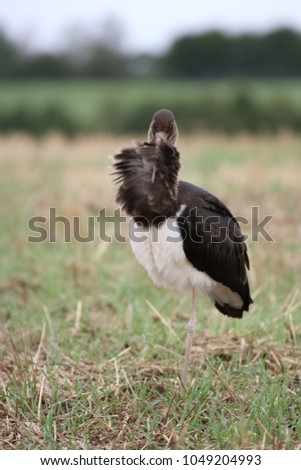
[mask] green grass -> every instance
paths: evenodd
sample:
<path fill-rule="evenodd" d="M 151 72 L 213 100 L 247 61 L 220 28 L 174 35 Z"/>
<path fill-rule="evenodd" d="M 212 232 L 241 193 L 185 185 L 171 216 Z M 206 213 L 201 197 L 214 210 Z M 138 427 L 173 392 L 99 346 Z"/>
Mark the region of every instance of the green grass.
<path fill-rule="evenodd" d="M 38 108 L 54 102 L 64 103 L 67 108 L 86 118 L 96 111 L 98 104 L 105 103 L 108 98 L 114 98 L 122 101 L 126 104 L 144 101 L 145 96 L 152 96 L 158 99 L 171 99 L 180 92 L 184 99 L 189 101 L 197 96 L 205 97 L 212 94 L 219 100 L 226 101 L 240 88 L 249 91 L 258 101 L 268 103 L 279 96 L 288 101 L 301 105 L 301 91 L 300 80 L 249 80 L 195 81 L 174 82 L 161 80 L 160 82 L 143 80 L 139 81 L 124 81 L 76 80 L 68 81 L 43 81 L 1 82 L 0 93 L 0 100 L 1 108 L 9 108 L 21 104 L 27 104 Z"/>
<path fill-rule="evenodd" d="M 66 141 L 56 136 L 37 141 L 21 136 L 1 138 L 0 176 L 1 218 L 0 318 L 3 328 L 1 341 L 0 442 L 5 449 L 93 449 L 98 448 L 131 449 L 231 449 L 298 449 L 301 441 L 300 398 L 301 321 L 299 245 L 296 240 L 296 228 L 300 222 L 297 208 L 300 201 L 301 139 L 297 136 L 285 134 L 273 138 L 240 136 L 231 139 L 215 135 L 197 135 L 192 138 L 182 137 L 179 143 L 183 164 L 181 177 L 207 188 L 225 201 L 234 213 L 249 217 L 251 205 L 259 205 L 261 214 L 275 214 L 268 228 L 276 242 L 248 242 L 252 268 L 250 277 L 255 304 L 241 321 L 223 317 L 202 296 L 198 298 L 198 329 L 193 344 L 189 387 L 182 395 L 179 384 L 185 341 L 185 329 L 190 309 L 190 296 L 155 287 L 134 258 L 128 244 L 94 242 L 81 244 L 75 241 L 64 244 L 62 226 L 58 231 L 58 242 L 28 243 L 28 219 L 34 215 L 48 216 L 49 207 L 56 207 L 58 214 L 69 217 L 80 215 L 84 234 L 86 216 L 97 215 L 102 206 L 113 212 L 115 189 L 110 182 L 107 156 L 121 145 L 127 145 L 131 139 L 103 137 Z M 147 301 L 166 319 L 167 327 Z"/>
<path fill-rule="evenodd" d="M 191 130 L 204 128 L 231 131 L 246 129 L 256 132 L 256 117 L 260 129 L 276 130 L 280 128 L 300 129 L 301 84 L 300 80 L 234 80 L 182 82 L 176 81 L 124 81 L 68 80 L 58 81 L 0 82 L 0 128 L 5 131 L 19 129 L 38 134 L 48 129 L 60 129 L 68 134 L 79 130 L 83 132 L 131 132 L 144 129 L 148 122 L 149 114 L 159 107 L 169 107 L 178 113 L 179 126 Z M 241 114 L 241 107 L 248 118 Z"/>

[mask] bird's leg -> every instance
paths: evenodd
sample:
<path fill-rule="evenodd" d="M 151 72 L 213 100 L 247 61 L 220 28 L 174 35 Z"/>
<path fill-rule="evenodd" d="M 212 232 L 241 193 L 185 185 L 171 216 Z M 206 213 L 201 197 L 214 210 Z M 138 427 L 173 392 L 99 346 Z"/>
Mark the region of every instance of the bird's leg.
<path fill-rule="evenodd" d="M 197 325 L 196 314 L 196 289 L 192 287 L 192 308 L 190 318 L 186 328 L 187 329 L 186 342 L 186 349 L 183 369 L 182 382 L 184 387 L 186 386 L 188 377 L 189 362 L 192 343 L 193 336 Z"/>

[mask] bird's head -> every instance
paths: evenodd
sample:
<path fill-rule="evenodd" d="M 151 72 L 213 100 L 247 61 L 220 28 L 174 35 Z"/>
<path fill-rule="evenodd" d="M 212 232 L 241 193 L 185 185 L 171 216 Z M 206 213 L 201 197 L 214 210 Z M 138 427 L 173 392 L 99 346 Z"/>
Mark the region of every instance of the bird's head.
<path fill-rule="evenodd" d="M 178 135 L 178 130 L 175 118 L 173 114 L 170 110 L 162 109 L 155 113 L 151 122 L 148 133 L 148 142 L 153 143 L 157 143 L 159 138 L 160 139 L 164 140 L 175 147 L 177 141 Z"/>

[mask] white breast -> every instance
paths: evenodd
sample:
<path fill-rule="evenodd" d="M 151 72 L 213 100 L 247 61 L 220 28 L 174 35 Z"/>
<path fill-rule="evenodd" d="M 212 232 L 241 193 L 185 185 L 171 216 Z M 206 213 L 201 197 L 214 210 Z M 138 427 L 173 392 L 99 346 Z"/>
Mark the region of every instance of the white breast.
<path fill-rule="evenodd" d="M 220 283 L 215 281 L 204 272 L 197 270 L 187 259 L 183 247 L 183 241 L 176 217 L 173 217 L 168 219 L 158 227 L 140 227 L 132 219 L 130 229 L 131 247 L 138 261 L 146 270 L 154 283 L 160 286 L 167 287 L 178 290 L 189 290 L 193 287 L 208 297 L 214 302 L 217 301 L 222 305 L 226 303 L 235 308 L 241 308 L 243 303 L 241 297 L 229 288 Z"/>

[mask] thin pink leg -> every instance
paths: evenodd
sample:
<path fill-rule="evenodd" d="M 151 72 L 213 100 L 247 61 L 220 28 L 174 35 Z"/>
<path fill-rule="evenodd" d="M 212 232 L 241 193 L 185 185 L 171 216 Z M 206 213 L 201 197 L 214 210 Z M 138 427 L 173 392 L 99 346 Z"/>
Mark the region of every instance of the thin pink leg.
<path fill-rule="evenodd" d="M 186 349 L 183 369 L 182 380 L 184 387 L 186 387 L 188 378 L 190 356 L 193 337 L 197 325 L 196 312 L 196 289 L 192 287 L 192 309 L 189 321 L 186 328 L 187 332 L 186 339 Z"/>

